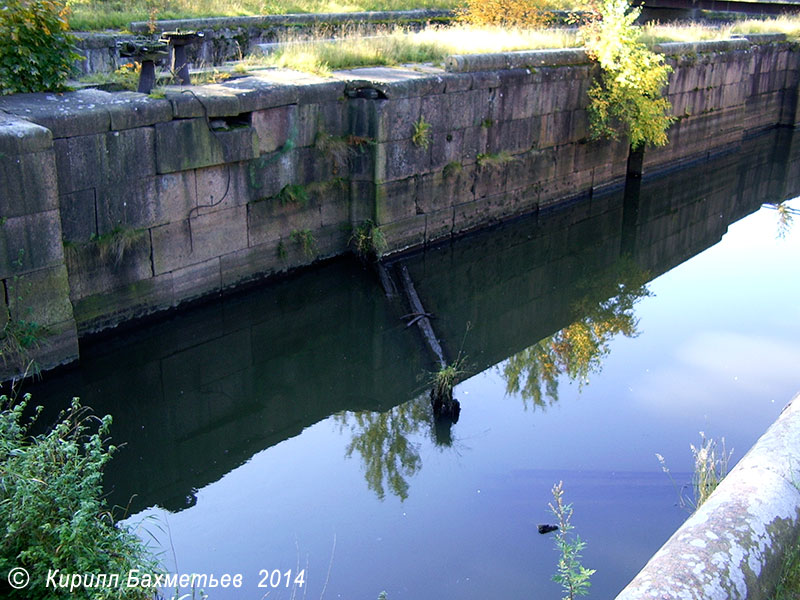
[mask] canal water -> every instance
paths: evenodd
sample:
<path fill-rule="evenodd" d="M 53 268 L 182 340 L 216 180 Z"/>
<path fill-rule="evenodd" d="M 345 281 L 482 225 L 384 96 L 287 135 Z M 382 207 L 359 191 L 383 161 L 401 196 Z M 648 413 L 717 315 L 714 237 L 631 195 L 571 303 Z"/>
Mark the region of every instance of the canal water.
<path fill-rule="evenodd" d="M 205 589 L 211 599 L 308 598 L 376 599 L 385 590 L 389 599 L 560 599 L 553 534 L 539 535 L 536 524 L 555 522 L 548 509 L 553 485 L 562 481 L 566 501 L 572 505 L 574 530 L 587 544 L 581 562 L 592 570 L 590 598 L 613 598 L 688 515 L 693 444 L 723 437 L 735 463 L 767 428 L 800 387 L 800 229 L 783 222 L 777 209 L 761 206 L 800 196 L 800 138 L 782 129 L 746 142 L 739 150 L 658 177 L 493 228 L 389 263 L 390 275 L 406 267 L 449 361 L 458 361 L 461 416 L 456 424 L 434 423 L 427 394 L 435 361 L 401 297 L 389 299 L 373 271 L 346 257 L 82 347 L 80 367 L 56 376 L 48 375 L 32 389 L 34 400 L 55 407 L 77 394 L 98 413 L 114 415 L 113 441 L 126 443 L 107 470 L 109 502 L 128 507 L 127 523 L 151 544 L 170 573 L 242 574 L 242 589 Z M 672 476 L 665 474 L 655 454 L 662 454 Z"/>

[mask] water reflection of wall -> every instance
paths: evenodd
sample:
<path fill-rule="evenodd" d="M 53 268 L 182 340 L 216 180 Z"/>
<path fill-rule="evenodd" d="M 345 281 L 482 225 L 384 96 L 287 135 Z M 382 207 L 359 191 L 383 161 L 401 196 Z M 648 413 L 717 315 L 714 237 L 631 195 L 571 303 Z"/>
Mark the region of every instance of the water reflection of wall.
<path fill-rule="evenodd" d="M 338 261 L 277 284 L 196 309 L 111 341 L 83 348 L 81 366 L 34 388 L 37 400 L 53 404 L 78 394 L 99 413 L 114 414 L 113 439 L 129 444 L 119 454 L 107 479 L 116 488 L 111 500 L 123 503 L 136 492 L 138 505 L 158 504 L 177 510 L 191 502 L 192 490 L 214 481 L 261 450 L 297 434 L 304 428 L 338 411 L 384 410 L 413 398 L 420 390 L 419 376 L 433 367 L 415 329 L 406 328 L 370 273 L 347 261 Z M 718 241 L 729 225 L 762 204 L 798 194 L 797 144 L 779 132 L 747 142 L 741 151 L 645 182 L 635 197 L 618 192 L 579 201 L 566 208 L 508 224 L 405 259 L 426 309 L 436 313 L 435 327 L 452 359 L 457 353 L 468 321 L 473 325 L 464 345 L 471 371 L 494 365 L 572 323 L 574 304 L 589 297 L 602 302 L 607 296 L 607 278 L 628 248 L 640 267 L 658 275 Z"/>

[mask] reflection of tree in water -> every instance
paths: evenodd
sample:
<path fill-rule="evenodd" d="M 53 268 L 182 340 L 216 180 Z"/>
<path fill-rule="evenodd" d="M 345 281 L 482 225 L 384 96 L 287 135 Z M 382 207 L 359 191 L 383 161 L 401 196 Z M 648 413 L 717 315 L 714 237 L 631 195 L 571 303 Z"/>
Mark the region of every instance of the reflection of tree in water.
<path fill-rule="evenodd" d="M 431 426 L 430 403 L 427 397 L 423 396 L 381 413 L 366 411 L 351 413 L 343 413 L 335 417 L 342 427 L 349 426 L 353 436 L 345 454 L 350 458 L 355 451 L 361 456 L 368 486 L 382 500 L 385 496 L 386 487 L 393 494 L 404 500 L 408 497 L 409 484 L 408 479 L 417 473 L 422 465 L 419 453 L 419 445 L 411 441 L 410 437 L 421 432 L 424 426 Z"/>
<path fill-rule="evenodd" d="M 618 333 L 630 338 L 638 335 L 637 324 L 633 309 L 637 300 L 650 295 L 645 285 L 650 275 L 639 268 L 629 259 L 621 259 L 612 269 L 581 282 L 577 288 L 586 290 L 579 301 L 571 307 L 571 314 L 576 320 L 570 325 L 509 358 L 502 368 L 508 394 L 520 394 L 526 404 L 530 400 L 535 407 L 544 407 L 558 400 L 558 378 L 563 374 L 582 386 L 589 382 L 589 374 L 601 371 L 603 358 L 610 352 L 610 342 Z M 596 298 L 609 298 L 601 302 Z"/>
<path fill-rule="evenodd" d="M 795 208 L 788 205 L 788 201 L 774 204 L 769 203 L 763 206 L 776 210 L 778 214 L 778 229 L 777 236 L 780 238 L 784 238 L 789 232 L 793 224 L 793 217 L 799 215 L 800 215 L 800 209 Z"/>

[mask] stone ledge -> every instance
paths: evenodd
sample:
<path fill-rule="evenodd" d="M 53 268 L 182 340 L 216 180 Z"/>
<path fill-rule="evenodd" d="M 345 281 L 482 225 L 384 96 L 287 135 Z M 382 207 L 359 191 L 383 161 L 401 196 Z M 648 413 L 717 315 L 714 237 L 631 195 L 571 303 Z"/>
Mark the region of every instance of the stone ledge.
<path fill-rule="evenodd" d="M 739 50 L 749 50 L 752 44 L 747 38 L 731 38 L 733 39 L 692 42 L 666 42 L 652 45 L 652 50 L 669 56 L 721 52 L 727 52 Z"/>
<path fill-rule="evenodd" d="M 532 50 L 487 54 L 454 55 L 447 58 L 445 62 L 445 67 L 448 72 L 460 72 L 483 71 L 572 65 L 589 63 L 589 59 L 583 48 L 568 48 L 564 49 Z"/>
<path fill-rule="evenodd" d="M 41 93 L 19 94 L 0 97 L 0 110 L 12 115 L 40 125 L 50 130 L 53 138 L 74 137 L 145 126 L 172 120 L 172 108 L 168 101 L 161 99 L 154 99 L 142 94 L 131 92 L 110 93 L 94 89 L 86 89 L 73 92 L 59 93 Z"/>

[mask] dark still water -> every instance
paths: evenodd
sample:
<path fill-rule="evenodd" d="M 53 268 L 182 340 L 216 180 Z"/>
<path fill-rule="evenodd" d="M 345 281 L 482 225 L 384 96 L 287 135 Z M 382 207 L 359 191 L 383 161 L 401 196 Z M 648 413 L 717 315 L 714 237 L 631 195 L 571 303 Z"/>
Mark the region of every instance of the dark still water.
<path fill-rule="evenodd" d="M 760 206 L 800 195 L 800 139 L 782 130 L 747 142 L 740 151 L 642 183 L 641 188 L 587 199 L 389 264 L 390 273 L 406 266 L 449 360 L 464 356 L 462 380 L 454 392 L 462 406 L 461 419 L 451 427 L 434 425 L 426 393 L 434 361 L 416 326 L 406 327 L 404 303 L 387 298 L 375 275 L 347 258 L 83 349 L 80 368 L 37 384 L 34 399 L 54 406 L 77 394 L 98 413 L 112 413 L 114 442 L 127 442 L 107 472 L 111 502 L 131 507 L 127 522 L 152 542 L 169 572 L 243 575 L 242 590 L 206 590 L 212 598 L 334 598 L 375 600 L 384 589 L 390 599 L 560 598 L 553 535 L 538 535 L 536 524 L 553 521 L 547 510 L 552 485 L 562 480 L 576 530 L 587 543 L 582 564 L 594 569 L 590 598 L 613 598 L 688 515 L 654 455 L 663 454 L 678 485 L 690 480 L 691 446 L 705 436 L 724 439 L 738 461 L 800 387 L 800 226 L 781 228 L 778 211 Z M 258 588 L 264 571 L 306 570 L 302 590 Z"/>

